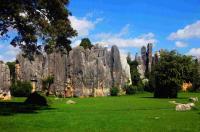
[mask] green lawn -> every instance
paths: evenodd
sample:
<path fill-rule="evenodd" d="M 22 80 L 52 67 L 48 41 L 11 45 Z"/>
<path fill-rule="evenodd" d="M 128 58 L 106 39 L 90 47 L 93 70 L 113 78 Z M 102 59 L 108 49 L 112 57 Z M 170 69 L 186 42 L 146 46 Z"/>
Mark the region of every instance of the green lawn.
<path fill-rule="evenodd" d="M 0 115 L 0 132 L 30 132 L 34 131 L 41 132 L 45 131 L 48 132 L 64 132 L 76 131 L 81 132 L 100 131 L 105 132 L 109 131 L 120 132 L 132 131 L 138 132 L 142 131 L 151 132 L 166 132 L 164 131 L 174 132 L 178 131 L 183 132 L 191 131 L 192 132 L 200 132 L 200 103 L 197 104 L 197 109 L 195 110 L 184 112 L 176 112 L 174 109 L 174 105 L 167 102 L 174 99 L 157 99 L 151 98 L 152 94 L 146 93 L 132 96 L 110 97 L 86 98 L 81 99 L 79 98 L 75 98 L 71 99 L 77 102 L 77 104 L 70 105 L 66 104 L 67 99 L 60 99 L 56 100 L 53 98 L 48 98 L 51 102 L 50 109 L 35 110 L 29 113 L 22 112 L 20 113 L 14 113 L 11 115 Z M 188 97 L 197 96 L 200 98 L 200 93 L 181 93 L 178 100 L 176 98 L 177 102 L 188 102 Z M 14 98 L 11 102 L 20 102 L 24 101 L 24 98 Z"/>

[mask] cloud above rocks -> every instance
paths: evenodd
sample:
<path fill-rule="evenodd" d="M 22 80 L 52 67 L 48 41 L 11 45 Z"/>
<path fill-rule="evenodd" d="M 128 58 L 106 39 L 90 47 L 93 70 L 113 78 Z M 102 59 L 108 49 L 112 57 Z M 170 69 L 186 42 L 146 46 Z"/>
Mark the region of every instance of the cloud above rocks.
<path fill-rule="evenodd" d="M 16 57 L 16 56 L 20 51 L 20 49 L 16 47 L 16 48 L 10 45 L 6 45 L 8 46 L 3 46 L 3 51 L 4 51 L 3 53 L 1 49 L 0 54 L 0 60 L 2 60 L 6 62 L 9 61 L 15 61 Z"/>
<path fill-rule="evenodd" d="M 98 18 L 94 21 L 88 20 L 88 19 L 87 17 L 79 18 L 75 16 L 69 16 L 69 20 L 71 21 L 71 26 L 76 30 L 77 30 L 79 38 L 80 37 L 84 37 L 89 35 L 90 31 L 94 29 L 96 25 L 97 24 L 103 20 L 102 18 Z"/>
<path fill-rule="evenodd" d="M 127 38 L 125 37 L 128 33 L 130 29 L 129 28 L 129 23 L 122 28 L 120 32 L 116 33 L 101 33 L 96 35 L 96 37 L 99 41 L 95 42 L 103 46 L 108 47 L 113 45 L 117 45 L 120 48 L 139 48 L 143 46 L 145 46 L 149 43 L 157 44 L 157 41 L 154 34 L 150 32 L 150 33 L 143 34 L 139 36 L 135 37 L 131 37 Z"/>
<path fill-rule="evenodd" d="M 179 30 L 175 32 L 170 34 L 168 38 L 170 40 L 176 40 L 185 39 L 200 38 L 200 20 L 190 25 L 188 25 L 182 29 L 179 29 Z"/>
<path fill-rule="evenodd" d="M 200 48 L 192 48 L 192 50 L 191 48 L 187 54 L 188 55 L 197 56 L 195 57 L 200 57 Z"/>
<path fill-rule="evenodd" d="M 181 48 L 187 47 L 189 45 L 187 43 L 179 41 L 176 41 L 175 43 L 176 47 Z"/>

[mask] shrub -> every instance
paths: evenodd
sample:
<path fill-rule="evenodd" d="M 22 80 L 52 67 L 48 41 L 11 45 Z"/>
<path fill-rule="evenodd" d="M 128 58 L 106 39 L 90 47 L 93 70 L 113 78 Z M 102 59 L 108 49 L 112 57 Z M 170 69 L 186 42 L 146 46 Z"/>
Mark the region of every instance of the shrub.
<path fill-rule="evenodd" d="M 54 82 L 54 76 L 49 76 L 46 78 L 42 79 L 43 90 L 46 90 L 46 96 L 49 96 L 51 86 Z"/>
<path fill-rule="evenodd" d="M 36 92 L 35 92 L 31 94 L 30 94 L 28 98 L 26 99 L 24 103 L 27 104 L 34 105 L 43 106 L 47 106 L 48 105 L 47 101 L 45 97 Z"/>
<path fill-rule="evenodd" d="M 137 87 L 136 91 L 139 92 L 143 92 L 144 90 L 144 84 L 141 82 L 139 82 L 137 86 L 135 87 Z"/>
<path fill-rule="evenodd" d="M 129 85 L 127 86 L 126 86 L 125 90 L 127 95 L 131 95 L 136 93 L 137 87 L 138 86 Z"/>
<path fill-rule="evenodd" d="M 112 87 L 110 90 L 110 95 L 113 96 L 118 96 L 119 92 L 119 88 L 115 87 Z"/>
<path fill-rule="evenodd" d="M 18 81 L 12 84 L 10 89 L 11 91 L 11 95 L 17 97 L 27 97 L 31 94 L 32 88 L 31 83 L 27 81 L 21 82 L 23 81 Z"/>

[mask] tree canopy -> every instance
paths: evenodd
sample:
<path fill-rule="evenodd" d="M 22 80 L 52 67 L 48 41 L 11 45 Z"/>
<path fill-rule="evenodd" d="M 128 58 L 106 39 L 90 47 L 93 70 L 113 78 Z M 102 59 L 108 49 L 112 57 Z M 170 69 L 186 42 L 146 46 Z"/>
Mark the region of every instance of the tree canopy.
<path fill-rule="evenodd" d="M 195 61 L 191 56 L 181 55 L 179 54 L 175 51 L 169 51 L 171 52 L 166 51 L 162 51 L 161 54 L 161 56 L 157 64 L 155 64 L 152 72 L 152 76 L 154 81 L 154 86 L 155 90 L 154 93 L 154 97 L 169 98 L 176 98 L 177 96 L 178 90 L 180 90 L 181 86 L 184 83 L 182 82 L 186 82 L 197 83 L 194 81 L 198 80 L 199 76 L 196 62 Z"/>
<path fill-rule="evenodd" d="M 71 27 L 71 24 L 68 18 L 71 14 L 67 8 L 68 4 L 69 4 L 69 0 L 0 0 L 0 36 L 8 36 L 8 32 L 12 30 L 17 32 L 16 36 L 12 40 L 10 43 L 15 47 L 19 47 L 23 52 L 26 57 L 32 58 L 35 53 L 40 53 L 44 49 L 48 54 L 55 48 L 61 51 L 68 51 L 71 49 L 70 44 L 71 43 L 70 38 L 71 38 L 77 35 L 76 31 Z"/>
<path fill-rule="evenodd" d="M 91 49 L 91 48 L 93 45 L 92 46 L 91 42 L 89 38 L 83 38 L 80 44 L 80 46 L 81 46 L 85 49 Z"/>

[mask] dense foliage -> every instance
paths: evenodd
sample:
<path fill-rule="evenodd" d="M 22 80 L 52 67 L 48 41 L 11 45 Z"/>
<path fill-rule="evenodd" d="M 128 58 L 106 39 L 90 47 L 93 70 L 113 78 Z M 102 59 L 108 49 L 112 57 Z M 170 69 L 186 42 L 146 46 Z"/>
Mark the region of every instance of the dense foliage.
<path fill-rule="evenodd" d="M 15 71 L 15 62 L 8 62 L 6 63 L 8 66 L 10 71 L 11 81 L 13 84 L 15 81 L 16 76 Z"/>
<path fill-rule="evenodd" d="M 110 95 L 113 96 L 118 96 L 119 92 L 120 92 L 119 88 L 115 87 L 112 87 L 110 90 Z"/>
<path fill-rule="evenodd" d="M 19 48 L 23 50 L 25 56 L 29 57 L 29 59 L 33 59 L 33 55 L 36 53 L 40 53 L 44 47 L 44 50 L 49 53 L 55 48 L 63 52 L 71 50 L 70 43 L 71 43 L 70 38 L 77 35 L 76 31 L 71 27 L 71 24 L 68 18 L 71 14 L 67 8 L 66 8 L 69 3 L 69 0 L 0 0 L 0 36 L 8 37 L 8 31 L 14 31 L 13 35 L 15 35 L 11 42 L 14 47 L 18 46 Z M 45 46 L 42 46 L 37 43 L 43 43 Z"/>
<path fill-rule="evenodd" d="M 22 82 L 24 81 L 16 81 L 16 82 L 12 84 L 10 89 L 11 93 L 12 96 L 19 97 L 27 97 L 31 94 L 32 88 L 31 83 L 27 81 Z"/>
<path fill-rule="evenodd" d="M 49 96 L 49 94 L 51 86 L 54 82 L 54 76 L 47 76 L 46 78 L 42 79 L 43 90 L 47 91 L 46 92 L 46 96 Z"/>
<path fill-rule="evenodd" d="M 197 71 L 197 66 L 194 59 L 190 56 L 181 55 L 179 54 L 175 51 L 167 52 L 169 51 L 163 51 L 162 53 L 161 51 L 161 56 L 158 62 L 154 67 L 152 73 L 151 79 L 153 80 L 154 92 L 154 97 L 163 98 L 177 98 L 177 94 L 180 89 L 183 82 L 186 82 L 197 83 L 195 82 L 199 76 L 198 72 Z"/>
<path fill-rule="evenodd" d="M 132 60 L 130 56 L 130 53 L 127 57 L 127 61 L 130 67 L 130 69 L 132 84 L 134 86 L 129 86 L 132 87 L 131 89 L 134 87 L 136 91 L 140 92 L 144 90 L 144 86 L 142 82 L 142 79 L 140 77 L 140 73 L 139 73 L 137 68 L 139 64 L 138 63 L 136 60 Z"/>
<path fill-rule="evenodd" d="M 127 61 L 130 67 L 131 78 L 133 85 L 137 85 L 141 82 L 140 75 L 137 68 L 138 66 L 138 62 L 135 60 L 131 60 L 130 54 L 129 56 L 128 54 Z"/>
<path fill-rule="evenodd" d="M 200 90 L 200 64 L 197 59 L 196 61 L 195 59 L 195 63 L 193 69 L 193 73 L 194 73 L 192 77 L 192 81 L 193 79 L 192 83 L 192 87 L 191 91 L 195 92 L 199 92 Z"/>
<path fill-rule="evenodd" d="M 132 95 L 136 93 L 137 87 L 137 86 L 130 85 L 126 85 L 125 87 L 125 91 L 127 95 Z"/>
<path fill-rule="evenodd" d="M 47 100 L 45 97 L 36 92 L 32 93 L 31 93 L 25 101 L 24 103 L 27 104 L 32 105 L 47 106 L 48 105 Z"/>
<path fill-rule="evenodd" d="M 81 41 L 80 46 L 81 46 L 85 49 L 90 49 L 94 46 L 90 43 L 92 42 L 88 39 L 90 38 L 83 38 Z"/>

